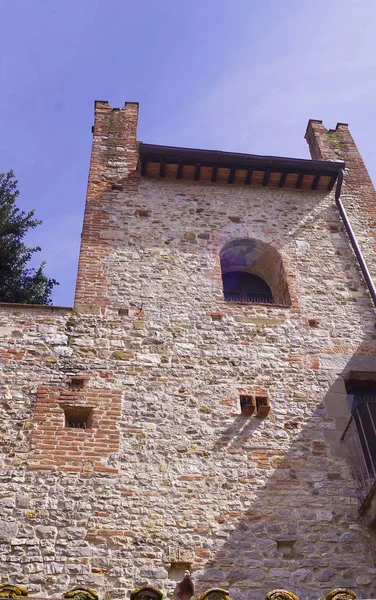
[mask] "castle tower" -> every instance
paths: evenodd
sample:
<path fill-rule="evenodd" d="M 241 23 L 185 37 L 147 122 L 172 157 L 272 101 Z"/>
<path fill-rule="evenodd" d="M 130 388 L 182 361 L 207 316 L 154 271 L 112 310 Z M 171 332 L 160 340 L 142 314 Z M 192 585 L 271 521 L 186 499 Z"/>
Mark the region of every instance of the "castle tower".
<path fill-rule="evenodd" d="M 281 587 L 307 599 L 320 598 L 336 587 L 352 588 L 360 597 L 375 597 L 375 463 L 376 433 L 372 428 L 376 380 L 375 315 L 371 297 L 333 198 L 345 168 L 342 199 L 371 274 L 375 274 L 373 188 L 346 125 L 339 125 L 333 134 L 316 121 L 309 121 L 307 136 L 313 159 L 308 160 L 160 146 L 137 142 L 137 103 L 128 103 L 120 110 L 98 101 L 95 106 L 94 136 L 74 309 L 1 305 L 3 343 L 0 357 L 4 365 L 1 437 L 3 445 L 0 506 L 1 581 L 27 585 L 30 596 L 53 597 L 77 585 L 98 590 L 101 597 L 124 598 L 138 586 L 151 585 L 171 593 L 186 568 L 192 572 L 197 595 L 211 588 L 226 588 L 233 600 L 263 599 L 268 591 Z"/>

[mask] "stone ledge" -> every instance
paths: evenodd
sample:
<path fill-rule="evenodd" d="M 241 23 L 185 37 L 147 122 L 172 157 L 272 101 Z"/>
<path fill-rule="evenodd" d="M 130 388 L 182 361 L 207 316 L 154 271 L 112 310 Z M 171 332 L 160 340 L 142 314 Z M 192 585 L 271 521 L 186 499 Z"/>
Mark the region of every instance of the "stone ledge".
<path fill-rule="evenodd" d="M 16 303 L 0 302 L 0 308 L 25 309 L 40 309 L 52 311 L 55 310 L 65 310 L 72 311 L 73 307 L 53 305 L 28 304 Z"/>

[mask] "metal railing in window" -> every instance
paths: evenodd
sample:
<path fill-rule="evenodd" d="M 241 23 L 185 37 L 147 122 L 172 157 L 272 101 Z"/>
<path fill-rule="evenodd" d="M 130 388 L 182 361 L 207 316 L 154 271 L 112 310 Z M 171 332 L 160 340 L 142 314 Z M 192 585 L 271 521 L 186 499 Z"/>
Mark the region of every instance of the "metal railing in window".
<path fill-rule="evenodd" d="M 226 301 L 231 302 L 259 303 L 264 303 L 273 304 L 273 298 L 269 295 L 244 294 L 236 292 L 224 292 L 224 297 Z"/>
<path fill-rule="evenodd" d="M 376 483 L 376 395 L 359 394 L 355 394 L 348 398 L 352 400 L 351 411 L 351 417 L 341 438 L 346 444 L 349 449 L 352 468 L 357 484 L 357 491 L 360 503 L 363 504 L 371 490 L 375 489 Z"/>

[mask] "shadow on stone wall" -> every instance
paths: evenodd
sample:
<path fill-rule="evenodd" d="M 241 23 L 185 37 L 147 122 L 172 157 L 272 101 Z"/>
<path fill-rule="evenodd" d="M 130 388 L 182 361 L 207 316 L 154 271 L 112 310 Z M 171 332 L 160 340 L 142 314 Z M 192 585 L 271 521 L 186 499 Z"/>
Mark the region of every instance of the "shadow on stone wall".
<path fill-rule="evenodd" d="M 213 452 L 220 452 L 224 450 L 240 448 L 244 447 L 244 439 L 248 439 L 262 424 L 262 420 L 256 417 L 252 418 L 247 418 L 242 415 L 238 415 L 230 425 L 225 430 L 213 448 Z"/>
<path fill-rule="evenodd" d="M 375 565 L 376 533 L 371 531 L 359 517 L 355 483 L 346 458 L 347 451 L 340 439 L 348 414 L 344 382 L 350 370 L 376 371 L 376 356 L 369 356 L 370 345 L 375 346 L 374 336 L 367 336 L 351 358 L 335 355 L 327 357 L 327 372 L 332 383 L 322 401 L 305 415 L 304 419 L 294 417 L 293 413 L 285 420 L 284 427 L 290 434 L 289 449 L 285 452 L 285 442 L 281 442 L 282 458 L 276 459 L 275 446 L 263 437 L 258 439 L 257 449 L 248 446 L 249 465 L 260 464 L 260 469 L 251 468 L 250 489 L 251 505 L 245 509 L 249 503 L 245 496 L 234 495 L 240 514 L 225 514 L 218 517 L 223 523 L 215 540 L 216 551 L 204 567 L 194 574 L 200 591 L 216 586 L 228 589 L 232 598 L 262 600 L 267 592 L 275 588 L 284 588 L 296 593 L 300 598 L 315 599 L 326 594 L 335 587 L 353 588 L 363 598 L 376 597 L 376 570 Z M 226 452 L 230 448 L 246 447 L 250 437 L 259 426 L 255 418 L 238 417 L 222 436 L 220 444 L 214 448 L 215 452 Z"/>

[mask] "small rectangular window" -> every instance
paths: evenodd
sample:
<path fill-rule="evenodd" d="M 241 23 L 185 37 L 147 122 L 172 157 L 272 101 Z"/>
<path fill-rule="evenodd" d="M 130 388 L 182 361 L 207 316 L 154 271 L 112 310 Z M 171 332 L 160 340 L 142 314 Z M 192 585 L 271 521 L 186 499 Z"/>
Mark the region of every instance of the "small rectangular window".
<path fill-rule="evenodd" d="M 85 384 L 85 380 L 82 378 L 76 377 L 72 377 L 71 381 L 69 382 L 69 386 L 70 390 L 80 390 L 84 388 Z"/>
<path fill-rule="evenodd" d="M 320 320 L 316 318 L 309 318 L 308 321 L 309 327 L 314 328 L 318 328 L 320 325 Z"/>
<path fill-rule="evenodd" d="M 145 209 L 138 209 L 137 208 L 136 213 L 139 217 L 149 217 L 151 213 L 151 210 Z"/>
<path fill-rule="evenodd" d="M 219 313 L 210 313 L 210 314 L 212 321 L 221 321 L 222 319 L 222 315 Z"/>
<path fill-rule="evenodd" d="M 287 558 L 293 558 L 294 556 L 294 544 L 295 546 L 297 540 L 277 540 L 277 549 L 282 555 L 283 556 Z"/>
<path fill-rule="evenodd" d="M 65 428 L 85 429 L 89 429 L 92 427 L 93 415 L 93 409 L 88 407 L 63 407 L 65 419 Z"/>
<path fill-rule="evenodd" d="M 268 397 L 264 396 L 256 396 L 256 404 L 257 416 L 266 416 L 269 414 L 270 408 L 269 401 Z"/>
<path fill-rule="evenodd" d="M 240 395 L 240 405 L 242 414 L 246 416 L 250 416 L 254 413 L 255 409 L 255 400 L 253 396 L 249 395 Z"/>

